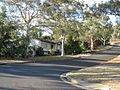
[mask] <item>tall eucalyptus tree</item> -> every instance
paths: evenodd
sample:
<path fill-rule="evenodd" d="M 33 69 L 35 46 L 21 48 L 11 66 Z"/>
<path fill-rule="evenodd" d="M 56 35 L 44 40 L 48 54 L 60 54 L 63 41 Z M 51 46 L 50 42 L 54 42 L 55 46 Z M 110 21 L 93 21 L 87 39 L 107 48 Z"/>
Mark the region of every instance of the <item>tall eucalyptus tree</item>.
<path fill-rule="evenodd" d="M 10 20 L 14 20 L 21 28 L 22 26 L 21 32 L 26 35 L 26 44 L 25 46 L 26 50 L 25 48 L 26 55 L 27 55 L 29 43 L 30 43 L 30 39 L 32 38 L 31 33 L 33 33 L 33 28 L 36 28 L 34 27 L 39 28 L 40 26 L 38 22 L 42 22 L 43 18 L 42 19 L 43 14 L 42 16 L 42 9 L 41 11 L 42 4 L 41 0 L 5 0 L 5 2 L 7 10 L 7 14 Z M 35 29 L 37 30 L 39 29 Z"/>
<path fill-rule="evenodd" d="M 107 15 L 111 15 L 116 17 L 112 18 L 115 20 L 116 18 L 117 24 L 116 22 L 117 25 L 113 27 L 118 27 L 119 25 L 118 21 L 119 22 L 120 21 L 119 17 L 120 19 L 120 0 L 109 0 L 108 2 L 99 4 L 98 7 L 97 11 L 98 9 L 98 11 Z M 120 29 L 114 29 L 113 36 L 111 37 L 114 37 L 114 35 L 118 35 L 119 37 L 119 33 L 116 31 Z M 117 20 L 117 18 L 118 18 L 118 19 Z"/>
<path fill-rule="evenodd" d="M 53 32 L 53 37 L 57 38 L 57 40 L 61 37 L 63 43 L 62 44 L 62 55 L 63 57 L 64 44 L 64 40 L 66 40 L 66 37 L 72 30 L 75 30 L 76 30 L 77 27 L 73 24 L 71 23 L 73 22 L 81 16 L 82 16 L 82 14 L 78 14 L 82 12 L 82 7 L 83 5 L 81 3 L 74 0 L 47 0 L 44 4 L 44 9 L 46 16 L 48 20 L 46 20 L 47 26 L 49 26 L 49 27 Z M 73 26 L 75 26 L 74 29 L 73 28 Z M 72 29 L 71 31 L 71 27 Z"/>

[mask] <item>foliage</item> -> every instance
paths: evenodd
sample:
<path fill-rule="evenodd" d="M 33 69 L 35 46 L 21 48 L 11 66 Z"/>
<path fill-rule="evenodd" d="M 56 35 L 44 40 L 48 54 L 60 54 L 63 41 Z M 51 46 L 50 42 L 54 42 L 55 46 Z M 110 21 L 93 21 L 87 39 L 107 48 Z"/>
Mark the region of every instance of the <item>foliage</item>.
<path fill-rule="evenodd" d="M 37 38 L 41 36 L 41 31 L 39 23 L 41 22 L 40 16 L 41 17 L 42 17 L 41 8 L 40 10 L 41 5 L 42 5 L 40 1 L 36 0 L 29 0 L 31 1 L 27 0 L 6 0 L 5 3 L 7 7 L 6 6 L 7 10 L 7 13 L 12 13 L 8 16 L 9 18 L 10 19 L 16 22 L 16 24 L 20 26 L 22 31 L 23 30 L 24 30 L 27 41 L 24 43 L 26 43 L 25 46 L 26 44 L 25 49 L 25 53 L 26 53 L 25 55 L 27 56 L 29 49 L 29 45 L 31 37 L 32 38 Z M 14 14 L 17 12 L 19 14 Z M 8 7 L 10 8 L 7 8 Z"/>
<path fill-rule="evenodd" d="M 58 50 L 50 49 L 49 52 L 50 55 L 60 55 L 62 53 Z"/>
<path fill-rule="evenodd" d="M 42 47 L 38 47 L 36 50 L 36 56 L 43 56 L 44 54 L 43 48 Z"/>
<path fill-rule="evenodd" d="M 110 15 L 120 16 L 120 12 L 119 14 L 120 10 L 120 1 L 118 0 L 109 0 L 108 2 L 99 4 L 98 7 L 98 11 L 102 13 L 104 13 Z"/>
<path fill-rule="evenodd" d="M 111 0 L 107 2 L 98 4 L 95 4 L 91 6 L 84 4 L 84 2 L 79 2 L 76 0 L 45 0 L 44 3 L 39 2 L 42 0 L 6 0 L 5 2 L 6 10 L 4 7 L 3 13 L 0 13 L 0 54 L 1 56 L 12 57 L 22 57 L 31 56 L 35 50 L 37 55 L 43 55 L 44 53 L 42 48 L 41 47 L 37 48 L 37 50 L 33 47 L 29 47 L 30 40 L 33 39 L 40 38 L 42 35 L 43 28 L 46 28 L 52 30 L 52 36 L 47 36 L 41 37 L 45 39 L 52 40 L 61 41 L 60 37 L 61 35 L 65 37 L 64 41 L 65 43 L 65 53 L 68 54 L 78 54 L 82 52 L 83 50 L 91 48 L 91 50 L 94 49 L 94 45 L 96 46 L 102 43 L 102 45 L 106 45 L 109 41 L 114 33 L 115 37 L 120 38 L 120 26 L 118 22 L 116 26 L 112 27 L 112 24 L 108 15 L 115 15 L 116 17 L 120 17 L 120 13 L 119 15 L 120 9 L 120 1 L 118 0 Z M 53 55 L 60 54 L 60 51 L 58 51 L 50 50 L 50 54 Z M 14 14 L 17 12 L 19 14 Z"/>
<path fill-rule="evenodd" d="M 85 49 L 83 45 L 79 43 L 81 42 L 77 41 L 76 41 L 72 39 L 72 36 L 70 36 L 68 40 L 68 42 L 69 43 L 65 44 L 65 53 L 68 54 L 79 54 Z"/>
<path fill-rule="evenodd" d="M 75 23 L 74 22 L 76 17 L 75 16 L 75 15 L 79 17 L 83 15 L 78 13 L 82 12 L 82 5 L 81 3 L 74 0 L 69 0 L 65 1 L 59 0 L 48 0 L 50 1 L 46 1 L 44 5 L 45 8 L 44 11 L 48 17 L 48 18 L 45 22 L 53 32 L 53 37 L 57 40 L 61 40 L 59 39 L 61 35 L 65 36 L 66 39 L 66 35 L 70 34 L 68 33 L 76 29 Z"/>
<path fill-rule="evenodd" d="M 49 40 L 53 40 L 54 38 L 51 36 L 42 36 L 43 39 Z"/>
<path fill-rule="evenodd" d="M 15 48 L 17 45 L 16 36 L 17 38 L 16 33 L 16 28 L 12 23 L 11 21 L 6 21 L 8 20 L 4 17 L 6 16 L 1 16 L 0 23 L 0 44 L 1 42 L 0 49 L 1 47 L 0 52 L 0 56 L 5 56 L 9 57 L 7 56 L 13 57 L 14 56 L 16 52 L 15 53 Z"/>
<path fill-rule="evenodd" d="M 42 34 L 42 31 L 44 31 L 36 27 L 32 27 L 30 33 L 30 37 L 34 39 L 41 38 Z"/>
<path fill-rule="evenodd" d="M 119 38 L 120 40 L 120 25 L 119 24 L 115 26 L 114 29 L 114 36 L 115 38 Z"/>
<path fill-rule="evenodd" d="M 55 53 L 55 55 L 60 55 L 61 53 L 61 51 L 60 50 L 56 50 Z"/>
<path fill-rule="evenodd" d="M 102 41 L 104 46 L 108 43 L 106 42 L 109 41 L 112 36 L 113 31 L 114 31 L 112 27 L 112 23 L 108 21 L 110 20 L 108 16 L 101 16 L 100 19 L 101 24 L 100 27 L 99 36 L 99 40 Z"/>

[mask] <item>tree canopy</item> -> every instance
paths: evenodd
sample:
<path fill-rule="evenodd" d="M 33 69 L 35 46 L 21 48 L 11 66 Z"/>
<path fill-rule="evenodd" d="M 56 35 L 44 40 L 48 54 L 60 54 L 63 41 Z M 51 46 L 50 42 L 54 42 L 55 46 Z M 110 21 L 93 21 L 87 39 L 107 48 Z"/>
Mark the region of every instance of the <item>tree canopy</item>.
<path fill-rule="evenodd" d="M 114 15 L 116 18 L 120 18 L 120 1 L 118 0 L 111 0 L 104 3 L 96 3 L 90 6 L 81 1 L 82 2 L 75 0 L 46 0 L 42 3 L 41 0 L 5 0 L 4 4 L 3 11 L 0 15 L 0 36 L 1 40 L 3 46 L 0 46 L 3 48 L 4 45 L 3 45 L 6 40 L 11 41 L 17 40 L 19 45 L 18 46 L 18 47 L 23 45 L 24 47 L 25 53 L 27 56 L 29 49 L 29 44 L 31 39 L 43 38 L 42 37 L 42 31 L 47 29 L 51 30 L 52 36 L 51 34 L 51 38 L 47 37 L 44 38 L 54 39 L 56 41 L 60 41 L 61 43 L 60 35 L 64 36 L 64 41 L 65 45 L 69 47 L 69 49 L 75 49 L 71 52 L 78 52 L 76 48 L 80 48 L 78 49 L 79 51 L 82 46 L 87 46 L 85 43 L 88 43 L 88 48 L 89 47 L 93 50 L 96 44 L 96 42 L 99 42 L 103 44 L 101 45 L 105 45 L 109 42 L 114 32 L 116 37 L 120 36 L 119 32 L 120 34 L 119 22 L 115 23 L 118 25 L 114 26 L 113 27 L 112 22 L 110 18 L 110 15 Z M 75 45 L 76 47 L 72 47 Z"/>

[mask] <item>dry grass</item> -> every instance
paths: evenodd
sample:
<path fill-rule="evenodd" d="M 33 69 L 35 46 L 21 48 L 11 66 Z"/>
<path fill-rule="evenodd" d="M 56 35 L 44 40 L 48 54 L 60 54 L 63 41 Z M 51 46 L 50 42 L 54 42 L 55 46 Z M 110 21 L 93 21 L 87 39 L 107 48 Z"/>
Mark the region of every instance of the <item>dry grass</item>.
<path fill-rule="evenodd" d="M 116 57 L 118 58 L 115 58 L 108 62 L 103 65 L 94 67 L 91 67 L 84 69 L 81 70 L 76 72 L 71 72 L 67 74 L 69 76 L 78 81 L 78 82 L 82 80 L 83 81 L 85 81 L 89 83 L 94 83 L 99 84 L 106 85 L 114 89 L 115 90 L 120 90 L 120 57 Z"/>
<path fill-rule="evenodd" d="M 116 81 L 112 81 L 108 82 L 104 82 L 103 84 L 108 86 L 112 88 L 114 88 L 114 90 L 120 90 L 120 82 Z"/>
<path fill-rule="evenodd" d="M 61 60 L 71 58 L 75 57 L 71 55 L 66 55 L 62 57 L 60 56 L 47 56 L 35 57 L 31 57 L 28 59 L 38 61 L 42 61 L 55 60 Z"/>
<path fill-rule="evenodd" d="M 120 56 L 118 56 L 118 57 L 111 60 L 106 63 L 120 63 Z"/>
<path fill-rule="evenodd" d="M 32 62 L 40 61 L 44 61 L 57 60 L 61 60 L 70 58 L 74 58 L 78 56 L 68 55 L 66 55 L 62 57 L 60 56 L 44 56 L 36 57 L 22 58 L 0 58 L 0 63 L 8 63 L 6 62 L 10 63 L 8 62 L 14 62 L 27 61 L 34 61 Z"/>

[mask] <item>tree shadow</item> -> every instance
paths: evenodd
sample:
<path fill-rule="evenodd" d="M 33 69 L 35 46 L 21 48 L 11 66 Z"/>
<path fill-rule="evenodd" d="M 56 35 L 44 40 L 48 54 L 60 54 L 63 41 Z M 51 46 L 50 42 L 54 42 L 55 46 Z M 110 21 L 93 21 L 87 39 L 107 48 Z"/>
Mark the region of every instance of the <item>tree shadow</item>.
<path fill-rule="evenodd" d="M 120 55 L 120 51 L 118 54 L 118 50 L 120 50 L 120 46 L 116 45 L 113 45 L 113 47 L 105 51 L 99 52 L 97 52 L 97 54 L 110 55 Z"/>
<path fill-rule="evenodd" d="M 34 89 L 36 88 L 35 86 L 38 85 L 38 88 L 35 90 L 40 90 L 44 88 L 39 84 L 44 83 L 46 87 L 51 88 L 48 90 L 56 90 L 58 87 L 61 90 L 80 90 L 82 89 L 75 88 L 61 81 L 60 76 L 62 74 L 68 72 L 72 70 L 76 70 L 80 69 L 97 65 L 101 64 L 102 61 L 104 61 L 103 58 L 104 57 L 104 59 L 107 58 L 106 61 L 113 58 L 114 57 L 118 55 L 118 53 L 113 52 L 109 54 L 110 50 L 113 50 L 118 51 L 118 49 L 114 48 L 112 48 L 106 51 L 106 56 L 101 56 L 103 55 L 101 54 L 105 55 L 105 53 L 104 52 L 96 54 L 93 56 L 83 57 L 71 59 L 60 60 L 48 61 L 42 61 L 35 63 L 18 64 L 0 65 L 0 78 L 3 80 L 7 78 L 10 79 L 14 80 L 18 80 L 25 79 L 28 84 L 29 80 L 32 82 L 36 80 L 37 81 L 38 79 L 38 82 L 34 87 L 31 87 L 31 85 L 28 89 L 28 86 L 25 86 L 21 87 L 22 89 L 26 87 L 27 90 L 34 88 Z M 13 89 L 9 88 L 7 89 L 7 85 L 6 87 L 1 87 L 2 83 L 2 81 L 0 81 L 0 87 L 2 90 L 14 90 L 14 87 Z M 50 83 L 48 84 L 46 83 L 41 81 L 42 80 L 48 80 L 46 81 Z M 109 55 L 113 55 L 110 58 L 109 57 L 108 59 Z M 25 84 L 21 82 L 20 82 L 18 83 Z M 28 83 L 27 81 L 28 79 Z M 17 90 L 16 88 L 15 90 Z"/>
<path fill-rule="evenodd" d="M 37 81 L 36 85 L 34 86 L 26 86 L 20 87 L 20 89 L 25 90 L 58 90 L 60 89 L 60 90 L 82 90 L 84 89 L 80 89 L 70 86 L 72 85 L 66 84 L 60 79 L 60 75 L 65 72 L 67 72 L 73 69 L 71 66 L 71 69 L 68 65 L 68 67 L 66 67 L 59 65 L 58 66 L 54 64 L 44 64 L 36 63 L 32 64 L 32 63 L 30 64 L 23 64 L 19 65 L 21 64 L 15 65 L 16 64 L 6 65 L 1 65 L 0 68 L 0 78 L 3 78 L 3 80 L 7 78 L 9 81 L 9 79 L 16 80 L 20 81 L 23 80 L 23 82 L 17 82 L 17 81 L 9 83 L 9 84 L 14 83 L 16 82 L 21 84 L 25 82 L 27 82 L 28 85 L 29 83 L 33 82 L 31 81 L 32 79 L 34 83 L 35 82 Z M 3 88 L 2 81 L 0 81 L 0 86 L 1 90 L 16 90 L 18 89 L 19 90 L 19 88 L 16 86 L 18 88 L 16 89 L 12 88 L 14 89 L 8 88 L 5 84 L 5 88 L 4 86 Z M 45 87 L 44 87 L 40 84 L 44 83 Z M 50 83 L 46 83 L 47 80 Z M 46 88 L 51 88 L 49 89 L 44 89 Z M 37 85 L 39 85 L 39 87 L 36 86 Z M 61 89 L 60 88 L 63 88 L 64 89 Z M 28 79 L 28 83 L 27 81 Z M 2 88 L 1 86 L 2 84 Z M 58 89 L 57 89 L 58 87 L 59 89 Z"/>
<path fill-rule="evenodd" d="M 22 89 L 18 89 L 10 88 L 0 87 L 0 90 L 20 90 Z"/>
<path fill-rule="evenodd" d="M 80 73 L 77 77 L 79 78 L 77 79 L 82 79 L 87 82 L 92 83 L 99 83 L 110 82 L 114 81 L 115 82 L 120 82 L 120 63 L 108 63 L 106 64 L 100 65 L 96 67 L 91 67 L 90 69 L 86 69 L 78 72 L 80 72 Z"/>

